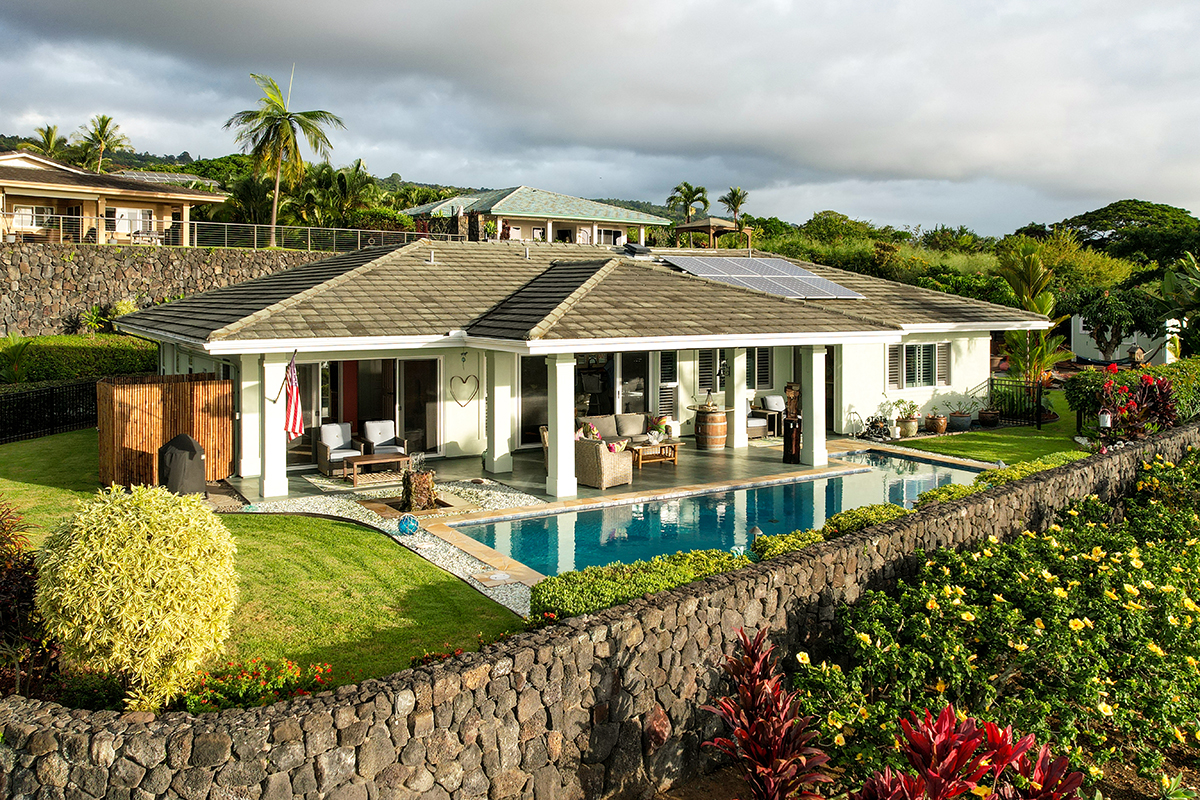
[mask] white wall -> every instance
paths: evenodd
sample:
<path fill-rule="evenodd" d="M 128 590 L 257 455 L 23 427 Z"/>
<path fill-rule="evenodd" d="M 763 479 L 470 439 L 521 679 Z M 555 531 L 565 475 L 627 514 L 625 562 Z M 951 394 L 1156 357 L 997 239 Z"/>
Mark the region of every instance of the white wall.
<path fill-rule="evenodd" d="M 879 405 L 885 401 L 909 400 L 918 404 L 922 414 L 927 414 L 940 398 L 974 390 L 990 377 L 990 334 L 955 335 L 935 334 L 911 334 L 903 337 L 902 344 L 911 344 L 951 342 L 950 385 L 887 391 L 887 344 L 843 345 L 839 370 L 840 399 L 835 407 L 835 418 L 832 422 L 835 431 L 845 433 L 849 428 L 852 411 L 864 420 L 877 413 Z"/>
<path fill-rule="evenodd" d="M 547 218 L 514 217 L 499 215 L 485 218 L 485 221 L 503 220 L 504 223 L 521 228 L 519 237 L 513 235 L 512 240 L 532 241 L 534 227 L 542 228 L 546 227 Z M 573 230 L 572 243 L 579 243 L 578 230 L 582 228 L 588 231 L 589 243 L 594 244 L 590 239 L 593 223 L 563 219 L 553 219 L 553 230 L 550 235 L 550 240 L 554 241 L 558 231 L 567 228 Z M 638 234 L 637 226 L 608 222 L 596 222 L 596 228 L 621 231 L 623 236 L 619 244 L 630 241 L 630 229 L 632 229 L 632 240 L 636 242 Z M 497 236 L 501 233 L 498 227 Z"/>

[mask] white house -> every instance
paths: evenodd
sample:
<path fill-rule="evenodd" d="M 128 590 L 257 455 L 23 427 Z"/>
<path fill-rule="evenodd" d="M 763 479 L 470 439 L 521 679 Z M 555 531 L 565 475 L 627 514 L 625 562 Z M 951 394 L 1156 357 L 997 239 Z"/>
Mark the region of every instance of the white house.
<path fill-rule="evenodd" d="M 510 472 L 515 448 L 541 447 L 539 426 L 549 426 L 547 494 L 566 497 L 576 494 L 573 436 L 576 414 L 608 411 L 670 413 L 683 422 L 683 434 L 692 433 L 690 405 L 709 392 L 730 407 L 728 447 L 747 447 L 745 406 L 756 397 L 780 393 L 790 380 L 802 384 L 803 462 L 825 464 L 825 432 L 845 432 L 854 416 L 869 417 L 883 399 L 909 399 L 926 409 L 945 394 L 968 391 L 988 379 L 990 331 L 1045 328 L 1044 316 L 761 253 L 732 261 L 709 250 L 666 250 L 533 242 L 420 242 L 400 247 L 365 249 L 137 312 L 117 320 L 120 330 L 159 341 L 162 373 L 215 372 L 234 381 L 237 391 L 237 470 L 242 477 L 258 476 L 262 497 L 286 495 L 288 470 L 312 467 L 315 428 L 322 423 L 393 419 L 413 450 L 444 457 L 481 456 L 487 472 Z M 284 432 L 285 401 L 280 389 L 293 352 L 298 363 L 307 434 L 289 443 Z M 749 277 L 735 277 L 749 264 Z"/>

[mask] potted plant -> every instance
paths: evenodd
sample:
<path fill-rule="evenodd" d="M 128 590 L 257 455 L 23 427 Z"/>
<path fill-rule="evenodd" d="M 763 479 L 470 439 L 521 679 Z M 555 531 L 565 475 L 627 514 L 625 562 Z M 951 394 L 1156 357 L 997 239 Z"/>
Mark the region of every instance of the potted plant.
<path fill-rule="evenodd" d="M 897 412 L 896 423 L 900 430 L 900 438 L 910 438 L 917 434 L 920 417 L 919 407 L 915 402 L 908 400 L 895 401 L 894 406 Z"/>
<path fill-rule="evenodd" d="M 978 417 L 981 426 L 992 428 L 999 426 L 1001 412 L 999 408 L 989 401 L 984 407 L 979 410 Z"/>
<path fill-rule="evenodd" d="M 951 397 L 944 402 L 949 410 L 948 429 L 953 432 L 960 432 L 968 430 L 971 424 L 973 412 L 979 407 L 979 401 L 974 396 L 965 394 Z"/>
<path fill-rule="evenodd" d="M 925 417 L 925 430 L 930 433 L 938 435 L 946 433 L 948 421 L 945 415 L 940 413 L 939 405 L 935 405 L 931 408 L 931 412 Z"/>

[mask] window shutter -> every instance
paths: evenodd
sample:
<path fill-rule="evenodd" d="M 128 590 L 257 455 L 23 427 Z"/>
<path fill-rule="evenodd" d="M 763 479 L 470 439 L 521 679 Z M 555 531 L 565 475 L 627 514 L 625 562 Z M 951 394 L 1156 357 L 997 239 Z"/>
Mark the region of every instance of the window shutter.
<path fill-rule="evenodd" d="M 949 342 L 937 344 L 937 351 L 936 365 L 937 375 L 937 385 L 946 386 L 950 386 L 950 357 L 951 347 Z"/>
<path fill-rule="evenodd" d="M 767 347 L 765 348 L 756 348 L 755 373 L 755 381 L 752 385 L 757 389 L 763 390 L 772 388 L 773 384 L 772 375 L 772 348 Z"/>
<path fill-rule="evenodd" d="M 659 368 L 658 397 L 657 414 L 662 415 L 669 415 L 676 419 L 675 390 L 678 383 L 677 360 L 677 353 L 673 351 L 665 351 L 660 353 Z"/>
<path fill-rule="evenodd" d="M 698 369 L 698 389 L 701 391 L 715 390 L 714 379 L 715 375 L 714 362 L 714 351 L 710 350 L 699 350 Z"/>
<path fill-rule="evenodd" d="M 888 388 L 894 390 L 900 390 L 903 386 L 902 376 L 903 360 L 903 345 L 888 345 Z"/>

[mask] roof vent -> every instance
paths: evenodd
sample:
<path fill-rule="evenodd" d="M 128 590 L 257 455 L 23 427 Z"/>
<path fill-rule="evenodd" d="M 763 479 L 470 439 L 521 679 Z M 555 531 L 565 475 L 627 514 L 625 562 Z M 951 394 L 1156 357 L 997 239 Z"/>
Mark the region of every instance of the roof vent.
<path fill-rule="evenodd" d="M 624 243 L 624 251 L 635 258 L 651 258 L 651 250 L 649 247 L 631 242 Z"/>
<path fill-rule="evenodd" d="M 435 252 L 432 248 L 429 253 L 429 257 L 426 263 L 430 264 L 434 264 L 438 263 L 435 259 Z"/>
<path fill-rule="evenodd" d="M 530 260 L 530 249 L 527 245 L 525 248 L 525 256 L 526 260 Z"/>

